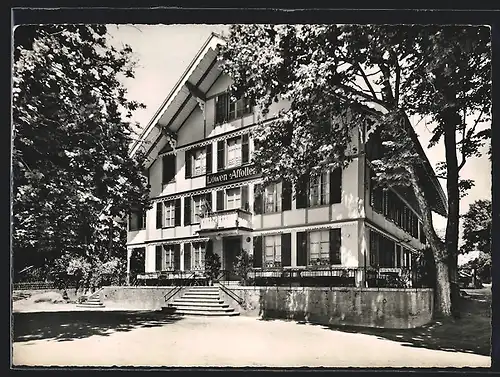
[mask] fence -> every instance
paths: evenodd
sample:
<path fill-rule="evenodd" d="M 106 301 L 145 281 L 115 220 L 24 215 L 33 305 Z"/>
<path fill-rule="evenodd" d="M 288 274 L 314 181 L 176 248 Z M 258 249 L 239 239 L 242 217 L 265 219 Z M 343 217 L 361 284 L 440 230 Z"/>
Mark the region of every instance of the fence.
<path fill-rule="evenodd" d="M 56 289 L 55 283 L 53 282 L 37 281 L 31 281 L 29 282 L 18 282 L 13 284 L 14 291 L 15 290 L 37 290 L 52 289 Z"/>

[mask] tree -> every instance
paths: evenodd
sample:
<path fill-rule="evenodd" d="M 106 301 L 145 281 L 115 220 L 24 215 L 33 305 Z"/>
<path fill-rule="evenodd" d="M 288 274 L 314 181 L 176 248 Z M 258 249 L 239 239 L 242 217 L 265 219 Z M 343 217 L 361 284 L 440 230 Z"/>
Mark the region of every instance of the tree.
<path fill-rule="evenodd" d="M 471 27 L 459 26 L 437 27 L 428 27 L 418 34 L 416 46 L 418 53 L 409 56 L 408 68 L 405 72 L 407 80 L 404 86 L 403 105 L 410 114 L 428 114 L 435 125 L 429 147 L 436 145 L 442 139 L 444 143 L 446 160 L 440 164 L 440 173 L 446 180 L 448 203 L 448 217 L 445 237 L 452 292 L 452 302 L 458 302 L 459 297 L 458 274 L 460 199 L 475 182 L 460 179 L 459 173 L 470 157 L 480 157 L 484 152 L 483 148 L 491 136 L 491 127 L 480 127 L 481 124 L 488 124 L 491 118 L 491 55 L 490 32 L 487 27 Z M 454 312 L 458 315 L 458 309 L 454 307 Z"/>
<path fill-rule="evenodd" d="M 480 254 L 466 265 L 471 268 L 475 268 L 478 274 L 483 280 L 489 281 L 491 273 L 491 242 L 492 220 L 492 206 L 490 200 L 477 200 L 469 206 L 469 209 L 463 217 L 463 244 L 459 251 L 463 253 L 477 252 Z"/>
<path fill-rule="evenodd" d="M 131 123 L 126 119 L 143 104 L 126 99 L 126 90 L 120 82 L 121 77 L 133 78 L 134 66 L 129 45 L 120 50 L 108 45 L 105 26 L 67 25 L 23 26 L 15 30 L 15 57 L 13 79 L 13 248 L 15 268 L 21 268 L 27 260 L 63 281 L 77 270 L 87 286 L 96 278 L 98 269 L 116 271 L 123 265 L 126 234 L 122 221 L 132 210 L 143 210 L 149 206 L 147 180 L 142 174 L 142 157 L 133 161 L 128 154 L 131 137 Z"/>
<path fill-rule="evenodd" d="M 411 98 L 418 95 L 430 101 L 435 94 L 422 83 L 425 79 L 411 72 L 431 67 L 432 54 L 425 57 L 423 66 L 419 66 L 423 54 L 429 54 L 428 39 L 437 44 L 444 43 L 443 38 L 431 38 L 440 29 L 420 26 L 284 25 L 236 25 L 231 27 L 227 43 L 221 50 L 222 67 L 234 80 L 232 91 L 236 97 L 243 93 L 258 105 L 265 114 L 273 103 L 281 99 L 289 102 L 289 107 L 281 111 L 274 122 L 262 122 L 255 132 L 257 150 L 255 156 L 257 166 L 264 176 L 265 184 L 271 181 L 289 180 L 301 191 L 301 177 L 309 175 L 314 176 L 324 169 L 346 166 L 358 152 L 349 148 L 353 132 L 361 123 L 366 125 L 365 135 L 379 135 L 385 152 L 372 161 L 376 181 L 383 186 L 404 185 L 412 189 L 418 202 L 423 221 L 425 235 L 433 251 L 436 270 L 436 292 L 437 314 L 451 315 L 451 304 L 448 247 L 437 235 L 433 227 L 431 199 L 427 197 L 425 187 L 427 183 L 419 170 L 425 163 L 408 119 L 408 114 L 417 113 L 417 107 L 412 108 Z M 471 83 L 471 92 L 486 93 L 484 81 L 476 80 Z M 473 155 L 481 142 L 464 147 L 464 157 Z M 471 53 L 484 51 L 485 40 L 474 38 L 481 47 Z M 465 133 L 466 139 L 473 139 L 474 131 Z M 478 141 L 488 135 L 476 136 Z"/>

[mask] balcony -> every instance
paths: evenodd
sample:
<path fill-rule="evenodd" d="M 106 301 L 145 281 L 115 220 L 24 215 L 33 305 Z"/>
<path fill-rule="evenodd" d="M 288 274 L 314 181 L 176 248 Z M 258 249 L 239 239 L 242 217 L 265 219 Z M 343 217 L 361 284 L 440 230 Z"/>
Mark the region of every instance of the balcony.
<path fill-rule="evenodd" d="M 242 232 L 252 231 L 252 216 L 251 212 L 241 209 L 230 209 L 226 210 L 221 210 L 207 214 L 202 218 L 200 220 L 200 228 L 197 233 L 207 235 L 212 233 L 217 234 L 221 233 L 225 235 L 230 233 L 239 234 Z"/>

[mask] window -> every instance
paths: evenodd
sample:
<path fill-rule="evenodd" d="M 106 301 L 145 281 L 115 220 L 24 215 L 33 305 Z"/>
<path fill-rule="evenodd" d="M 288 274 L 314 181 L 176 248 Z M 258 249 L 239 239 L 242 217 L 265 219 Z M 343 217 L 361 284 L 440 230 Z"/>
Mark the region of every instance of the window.
<path fill-rule="evenodd" d="M 241 138 L 239 137 L 240 138 L 236 138 L 228 140 L 227 141 L 227 149 L 226 168 L 240 166 L 242 162 L 242 157 Z"/>
<path fill-rule="evenodd" d="M 164 248 L 164 261 L 162 270 L 174 270 L 174 249 L 173 245 L 165 245 Z"/>
<path fill-rule="evenodd" d="M 251 108 L 250 103 L 248 99 L 244 97 L 241 98 L 234 102 L 230 102 L 229 107 L 229 120 L 235 119 L 251 113 Z"/>
<path fill-rule="evenodd" d="M 200 149 L 196 150 L 191 153 L 192 159 L 192 176 L 196 176 L 205 174 L 206 172 L 206 151 L 205 147 Z"/>
<path fill-rule="evenodd" d="M 192 197 L 192 211 L 191 222 L 194 223 L 199 223 L 202 211 L 203 201 L 204 203 L 204 196 L 202 195 L 198 195 L 200 196 L 196 196 Z"/>
<path fill-rule="evenodd" d="M 236 119 L 248 114 L 251 114 L 253 110 L 249 100 L 243 97 L 235 101 L 231 101 L 229 93 L 226 92 L 221 94 L 216 97 L 215 102 L 215 123 L 219 124 Z"/>
<path fill-rule="evenodd" d="M 265 267 L 281 267 L 281 235 L 273 235 L 264 237 L 265 253 Z"/>
<path fill-rule="evenodd" d="M 194 244 L 193 245 L 193 252 L 192 269 L 195 270 L 204 270 L 205 258 L 205 244 L 203 243 L 196 243 Z"/>
<path fill-rule="evenodd" d="M 329 231 L 328 230 L 324 231 L 313 232 L 309 233 L 309 260 L 308 265 L 329 265 Z"/>
<path fill-rule="evenodd" d="M 129 219 L 129 231 L 134 231 L 141 230 L 146 228 L 146 213 L 144 212 L 134 212 L 130 214 Z"/>
<path fill-rule="evenodd" d="M 241 207 L 241 189 L 239 188 L 236 188 L 232 189 L 228 189 L 226 192 L 226 209 L 242 208 Z"/>
<path fill-rule="evenodd" d="M 329 191 L 328 176 L 326 171 L 319 176 L 314 178 L 311 178 L 309 186 L 309 206 L 313 206 L 322 205 L 328 204 L 329 200 Z"/>
<path fill-rule="evenodd" d="M 371 266 L 375 267 L 392 268 L 396 267 L 396 245 L 394 241 L 374 231 L 370 231 L 370 262 Z"/>
<path fill-rule="evenodd" d="M 279 212 L 281 211 L 281 183 L 275 183 L 266 187 L 264 194 L 264 213 L 268 213 Z"/>
<path fill-rule="evenodd" d="M 164 203 L 164 222 L 163 226 L 166 227 L 173 227 L 175 224 L 175 203 L 172 199 L 172 201 L 168 201 Z"/>

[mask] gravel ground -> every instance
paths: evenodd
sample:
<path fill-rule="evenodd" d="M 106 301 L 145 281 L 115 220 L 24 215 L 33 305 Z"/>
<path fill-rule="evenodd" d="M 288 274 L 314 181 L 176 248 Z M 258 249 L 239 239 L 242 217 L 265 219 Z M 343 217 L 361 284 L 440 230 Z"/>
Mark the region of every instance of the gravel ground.
<path fill-rule="evenodd" d="M 490 367 L 490 357 L 467 353 L 451 352 L 412 347 L 404 343 L 383 339 L 376 336 L 332 330 L 322 326 L 283 321 L 263 321 L 255 318 L 241 317 L 220 318 L 188 317 L 177 320 L 170 320 L 160 313 L 153 312 L 138 314 L 131 312 L 115 313 L 103 311 L 97 313 L 66 313 L 66 317 L 61 313 L 17 313 L 14 318 L 13 366 L 197 366 L 222 366 L 243 367 L 248 366 L 271 367 L 399 367 Z"/>

